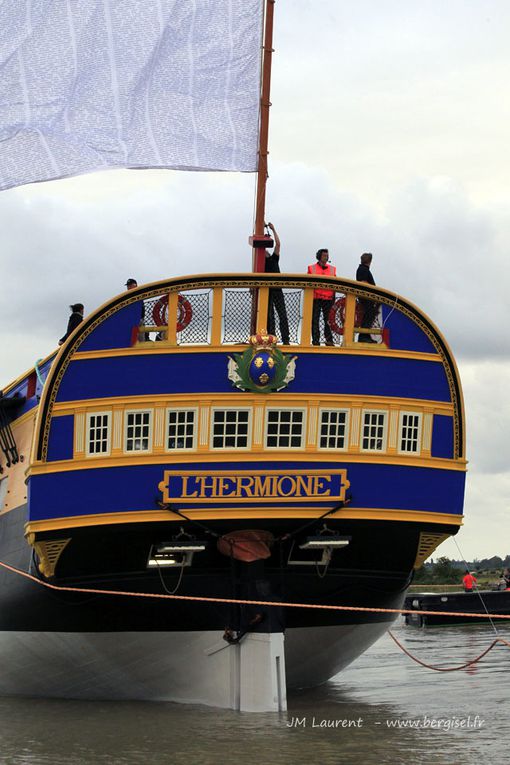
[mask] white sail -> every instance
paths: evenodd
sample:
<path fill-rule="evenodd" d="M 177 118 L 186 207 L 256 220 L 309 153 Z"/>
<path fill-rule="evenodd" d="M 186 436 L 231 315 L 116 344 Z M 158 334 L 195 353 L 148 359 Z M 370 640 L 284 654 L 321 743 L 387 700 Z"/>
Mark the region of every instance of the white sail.
<path fill-rule="evenodd" d="M 262 0 L 2 0 L 0 30 L 0 189 L 114 167 L 142 168 L 157 167 L 191 170 L 255 171 L 257 163 L 262 23 Z"/>

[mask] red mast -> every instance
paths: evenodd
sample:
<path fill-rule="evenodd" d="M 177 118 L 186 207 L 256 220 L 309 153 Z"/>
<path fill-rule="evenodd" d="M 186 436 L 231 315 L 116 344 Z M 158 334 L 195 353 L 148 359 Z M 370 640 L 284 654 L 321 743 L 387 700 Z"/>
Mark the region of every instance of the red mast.
<path fill-rule="evenodd" d="M 266 185 L 268 174 L 268 140 L 270 100 L 271 69 L 273 49 L 273 24 L 275 0 L 267 0 L 266 4 L 264 38 L 263 45 L 261 102 L 259 146 L 254 232 L 250 240 L 253 256 L 252 267 L 254 272 L 265 272 L 265 255 L 264 246 L 268 244 L 264 236 L 264 228 Z"/>

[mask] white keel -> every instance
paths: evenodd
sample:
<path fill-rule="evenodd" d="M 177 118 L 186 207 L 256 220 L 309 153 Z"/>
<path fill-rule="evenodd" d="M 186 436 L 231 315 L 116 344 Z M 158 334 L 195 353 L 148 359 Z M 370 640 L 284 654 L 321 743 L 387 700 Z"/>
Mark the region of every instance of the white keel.
<path fill-rule="evenodd" d="M 246 635 L 240 643 L 231 645 L 222 640 L 219 631 L 201 632 L 150 632 L 92 633 L 0 632 L 0 695 L 89 699 L 137 699 L 199 704 L 250 712 L 282 711 L 286 709 L 286 691 L 284 637 L 282 633 L 253 633 Z"/>
<path fill-rule="evenodd" d="M 282 633 L 253 633 L 246 636 L 238 647 L 238 669 L 235 676 L 237 694 L 235 710 L 251 712 L 286 711 L 287 707 L 285 668 L 284 637 Z"/>
<path fill-rule="evenodd" d="M 252 633 L 245 636 L 239 644 L 233 644 L 229 646 L 230 667 L 228 673 L 224 670 L 222 675 L 228 676 L 230 693 L 229 703 L 214 703 L 214 706 L 228 707 L 238 711 L 254 712 L 283 711 L 287 710 L 284 643 L 284 635 L 280 633 Z M 205 652 L 212 659 L 225 650 L 225 644 L 223 641 Z M 214 677 L 218 676 L 217 668 L 212 663 L 208 670 Z M 226 687 L 220 695 L 225 696 Z"/>

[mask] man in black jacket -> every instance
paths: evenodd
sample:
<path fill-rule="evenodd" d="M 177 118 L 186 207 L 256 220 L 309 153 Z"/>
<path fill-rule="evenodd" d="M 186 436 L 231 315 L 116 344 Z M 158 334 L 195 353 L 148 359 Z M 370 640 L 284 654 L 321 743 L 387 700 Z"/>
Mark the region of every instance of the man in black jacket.
<path fill-rule="evenodd" d="M 284 345 L 288 345 L 290 341 L 290 335 L 287 314 L 283 292 L 281 288 L 269 288 L 269 294 L 268 309 L 267 330 L 269 334 L 275 334 L 276 330 L 276 319 L 275 312 L 278 313 L 281 339 Z M 266 250 L 265 273 L 280 273 L 279 261 L 280 255 L 280 240 L 273 223 L 268 223 L 267 228 L 273 233 L 275 245 L 272 254 Z"/>
<path fill-rule="evenodd" d="M 370 268 L 373 256 L 372 253 L 362 253 L 360 260 L 360 264 L 357 269 L 356 276 L 356 281 L 365 282 L 375 286 L 375 281 L 371 272 Z M 363 317 L 361 327 L 367 329 L 372 327 L 377 313 L 378 304 L 372 301 L 361 299 L 359 301 L 363 309 Z M 358 338 L 358 342 L 371 343 L 376 343 L 369 333 L 359 333 Z"/>
<path fill-rule="evenodd" d="M 65 334 L 58 342 L 59 346 L 63 344 L 76 327 L 83 321 L 84 306 L 80 303 L 70 305 L 71 315 L 68 322 L 67 330 Z"/>

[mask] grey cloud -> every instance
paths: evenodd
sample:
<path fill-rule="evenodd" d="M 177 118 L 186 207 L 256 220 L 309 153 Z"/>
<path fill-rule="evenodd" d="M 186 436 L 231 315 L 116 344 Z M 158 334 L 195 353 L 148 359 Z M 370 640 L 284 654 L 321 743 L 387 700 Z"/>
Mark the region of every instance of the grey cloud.
<path fill-rule="evenodd" d="M 70 302 L 83 302 L 88 313 L 113 295 L 123 291 L 126 278 L 133 276 L 141 283 L 187 273 L 221 270 L 250 270 L 251 254 L 247 240 L 251 230 L 252 179 L 239 175 L 224 193 L 219 193 L 210 176 L 181 176 L 175 184 L 163 184 L 154 189 L 144 185 L 143 175 L 139 175 L 141 183 L 128 193 L 123 192 L 123 175 L 119 173 L 116 193 L 85 201 L 75 193 L 76 186 L 69 182 L 70 195 L 54 194 L 52 184 L 28 190 L 21 189 L 0 195 L 0 224 L 3 233 L 2 256 L 3 265 L 0 283 L 0 326 L 3 334 L 33 348 L 32 357 L 40 357 L 39 345 L 50 349 L 65 330 Z M 115 186 L 115 181 L 103 174 L 97 176 L 98 190 L 102 183 Z M 8 374 L 17 375 L 20 370 L 7 367 L 5 355 L 2 366 Z"/>
<path fill-rule="evenodd" d="M 279 167 L 278 177 L 273 179 L 269 200 L 280 223 L 284 255 L 283 263 L 286 270 L 302 270 L 319 246 L 329 246 L 339 274 L 353 278 L 360 253 L 367 250 L 374 253 L 373 270 L 378 284 L 401 294 L 419 305 L 439 327 L 459 359 L 504 359 L 508 357 L 510 346 L 504 320 L 510 283 L 510 271 L 507 266 L 507 247 L 510 211 L 501 206 L 497 209 L 482 208 L 471 203 L 462 188 L 446 178 L 418 179 L 393 193 L 383 215 L 345 191 L 339 190 L 324 172 L 299 165 Z"/>
<path fill-rule="evenodd" d="M 508 474 L 508 468 L 510 449 L 508 443 L 508 432 L 510 424 L 510 403 L 508 397 L 510 386 L 510 365 L 507 360 L 497 362 L 481 362 L 460 364 L 460 370 L 464 394 L 467 420 L 467 451 L 470 471 L 487 476 L 487 482 L 503 474 Z M 507 499 L 510 505 L 510 491 Z"/>
<path fill-rule="evenodd" d="M 439 182 L 421 180 L 399 192 L 393 199 L 388 209 L 389 228 L 391 226 L 391 255 L 386 247 L 388 274 L 397 291 L 401 291 L 420 305 L 442 329 L 458 358 L 465 359 L 487 359 L 508 358 L 510 346 L 504 324 L 510 275 L 506 263 L 506 249 L 502 243 L 507 227 L 508 212 L 477 208 L 470 203 L 462 191 L 446 181 Z"/>
<path fill-rule="evenodd" d="M 51 185 L 26 192 L 22 189 L 0 195 L 0 223 L 3 233 L 3 271 L 0 286 L 1 328 L 8 337 L 17 332 L 38 354 L 37 342 L 49 348 L 64 332 L 70 302 L 81 301 L 89 312 L 122 289 L 127 276 L 135 276 L 140 283 L 188 273 L 219 271 L 249 271 L 252 263 L 247 239 L 252 227 L 253 177 L 170 173 L 169 180 L 151 184 L 141 178 L 123 191 L 124 173 L 97 175 L 97 189 L 112 187 L 112 191 L 84 201 L 69 184 L 70 194 L 53 194 Z M 353 278 L 361 251 L 374 251 L 374 272 L 378 283 L 418 303 L 439 326 L 460 360 L 507 358 L 509 345 L 504 321 L 509 283 L 505 246 L 508 225 L 505 210 L 491 211 L 473 207 L 460 189 L 447 180 L 418 180 L 393 194 L 384 216 L 334 184 L 326 172 L 299 164 L 283 165 L 275 163 L 268 193 L 268 216 L 276 225 L 282 239 L 282 269 L 303 272 L 319 247 L 328 246 L 339 274 Z"/>
<path fill-rule="evenodd" d="M 473 473 L 468 473 L 465 507 L 464 506 L 465 524 L 460 530 L 457 538 L 460 549 L 466 559 L 489 557 L 493 555 L 504 557 L 510 553 L 510 546 L 507 532 L 509 525 L 510 501 L 510 474 L 499 476 L 497 480 L 487 480 L 486 476 Z M 458 557 L 453 554 L 454 543 L 452 539 L 441 547 L 441 554 L 451 557 Z M 447 544 L 450 552 L 445 552 Z"/>

